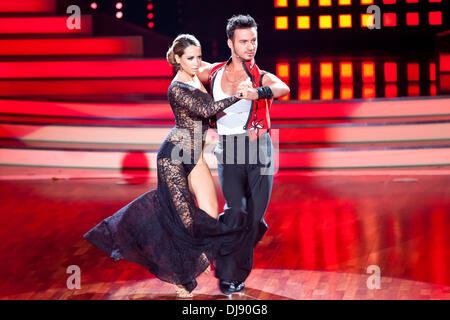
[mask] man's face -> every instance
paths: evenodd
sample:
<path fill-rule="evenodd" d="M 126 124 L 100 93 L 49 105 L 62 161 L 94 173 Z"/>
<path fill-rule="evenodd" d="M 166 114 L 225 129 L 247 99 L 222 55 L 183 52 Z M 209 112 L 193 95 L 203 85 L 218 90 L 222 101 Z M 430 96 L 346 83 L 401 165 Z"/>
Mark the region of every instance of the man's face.
<path fill-rule="evenodd" d="M 236 55 L 245 61 L 251 61 L 254 57 L 256 53 L 257 49 L 257 31 L 255 27 L 252 28 L 236 29 L 234 33 L 234 40 L 228 39 L 228 45 L 235 55 Z"/>

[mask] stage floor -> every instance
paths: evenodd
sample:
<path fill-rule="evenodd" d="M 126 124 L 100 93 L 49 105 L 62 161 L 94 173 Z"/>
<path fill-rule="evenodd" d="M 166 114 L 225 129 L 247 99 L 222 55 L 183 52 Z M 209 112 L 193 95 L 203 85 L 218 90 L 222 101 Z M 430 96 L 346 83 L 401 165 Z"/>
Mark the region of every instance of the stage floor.
<path fill-rule="evenodd" d="M 246 283 L 246 288 L 241 295 L 232 295 L 233 299 L 450 299 L 450 187 L 449 175 L 417 175 L 311 175 L 295 172 L 281 174 L 275 178 L 271 201 L 266 215 L 269 231 L 256 248 L 254 268 Z M 139 265 L 122 260 L 116 263 L 82 238 L 83 234 L 100 221 L 143 193 L 156 187 L 156 179 L 151 175 L 149 180 L 138 184 L 129 184 L 119 179 L 38 180 L 40 179 L 0 181 L 0 299 L 176 299 L 171 285 L 160 281 Z M 194 298 L 207 300 L 226 299 L 217 288 L 217 280 L 212 273 L 200 275 Z M 81 273 L 81 289 L 67 289 L 68 266 L 79 266 Z M 369 288 L 374 266 L 380 269 L 380 289 Z M 221 207 L 224 203 L 216 176 L 214 177 Z"/>

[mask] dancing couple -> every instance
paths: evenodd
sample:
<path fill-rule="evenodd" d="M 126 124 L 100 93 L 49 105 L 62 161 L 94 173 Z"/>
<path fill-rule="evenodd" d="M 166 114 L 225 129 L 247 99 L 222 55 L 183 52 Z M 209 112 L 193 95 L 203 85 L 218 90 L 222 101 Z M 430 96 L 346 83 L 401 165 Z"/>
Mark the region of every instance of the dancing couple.
<path fill-rule="evenodd" d="M 211 64 L 203 62 L 200 43 L 193 35 L 182 34 L 176 38 L 167 53 L 167 61 L 178 70 L 168 89 L 168 99 L 175 117 L 175 125 L 160 147 L 157 157 L 158 189 L 151 190 L 140 196 L 98 224 L 83 236 L 87 240 L 114 260 L 123 259 L 140 264 L 161 280 L 174 284 L 178 297 L 184 298 L 192 296 L 192 292 L 197 285 L 196 278 L 209 267 L 213 260 L 220 291 L 226 295 L 241 291 L 253 265 L 253 250 L 268 228 L 264 218 L 270 197 L 273 181 L 273 148 L 270 136 L 269 108 L 274 98 L 286 95 L 290 90 L 282 81 L 272 74 L 260 70 L 253 60 L 257 50 L 257 24 L 251 16 L 238 15 L 230 18 L 226 28 L 231 57 L 227 62 Z M 226 201 L 223 213 L 219 214 L 218 203 L 212 176 L 204 157 L 205 136 L 209 127 L 217 129 L 219 140 L 214 152 L 217 158 L 220 184 Z M 211 95 L 205 90 L 203 83 L 210 83 Z"/>

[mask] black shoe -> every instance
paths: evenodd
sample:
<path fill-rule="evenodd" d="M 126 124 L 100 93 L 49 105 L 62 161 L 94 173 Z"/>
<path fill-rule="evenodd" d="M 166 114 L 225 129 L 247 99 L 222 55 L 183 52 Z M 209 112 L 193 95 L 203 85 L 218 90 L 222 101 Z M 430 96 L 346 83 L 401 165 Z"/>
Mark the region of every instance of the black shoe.
<path fill-rule="evenodd" d="M 244 282 L 236 281 L 231 281 L 219 280 L 219 288 L 222 293 L 226 295 L 231 295 L 229 294 L 235 293 L 241 291 L 244 287 Z"/>

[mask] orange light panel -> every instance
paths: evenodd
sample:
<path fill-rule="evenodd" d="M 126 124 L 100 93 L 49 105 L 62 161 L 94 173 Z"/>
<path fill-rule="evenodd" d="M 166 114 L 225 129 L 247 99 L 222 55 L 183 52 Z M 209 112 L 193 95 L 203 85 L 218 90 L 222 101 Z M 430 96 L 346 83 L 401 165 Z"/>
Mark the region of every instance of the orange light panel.
<path fill-rule="evenodd" d="M 289 78 L 290 74 L 289 69 L 289 64 L 287 63 L 277 63 L 276 66 L 276 75 L 280 78 Z"/>
<path fill-rule="evenodd" d="M 310 29 L 310 17 L 308 16 L 297 16 L 297 29 Z"/>
<path fill-rule="evenodd" d="M 331 29 L 332 27 L 332 16 L 330 15 L 323 15 L 319 16 L 319 28 L 322 29 Z"/>
<path fill-rule="evenodd" d="M 338 4 L 341 6 L 350 6 L 352 2 L 351 0 L 338 0 Z"/>
<path fill-rule="evenodd" d="M 397 26 L 397 17 L 396 13 L 384 13 L 383 16 L 383 25 L 386 27 L 393 27 Z"/>
<path fill-rule="evenodd" d="M 362 90 L 362 98 L 367 99 L 374 99 L 376 96 L 376 89 L 374 84 L 364 84 Z"/>
<path fill-rule="evenodd" d="M 297 0 L 297 7 L 309 7 L 310 5 L 310 0 Z"/>
<path fill-rule="evenodd" d="M 410 81 L 419 81 L 419 63 L 407 63 L 407 80 Z"/>
<path fill-rule="evenodd" d="M 302 84 L 310 84 L 311 82 L 311 63 L 299 63 L 298 66 L 298 71 L 299 83 Z"/>
<path fill-rule="evenodd" d="M 300 86 L 298 91 L 299 99 L 300 100 L 311 100 L 312 98 L 312 90 L 311 86 Z"/>
<path fill-rule="evenodd" d="M 288 17 L 286 16 L 276 16 L 275 19 L 275 29 L 278 30 L 287 30 L 288 28 Z"/>
<path fill-rule="evenodd" d="M 349 14 L 341 14 L 343 15 L 339 15 L 339 28 L 351 28 L 352 26 L 352 16 Z"/>
<path fill-rule="evenodd" d="M 342 100 L 348 100 L 353 99 L 354 95 L 353 85 L 351 84 L 348 84 L 341 86 L 340 91 L 340 95 Z"/>
<path fill-rule="evenodd" d="M 366 27 L 373 26 L 374 24 L 374 15 L 372 14 L 361 14 L 361 27 Z"/>
<path fill-rule="evenodd" d="M 384 73 L 385 81 L 388 82 L 396 82 L 397 80 L 397 63 L 393 62 L 386 62 L 384 65 Z"/>
<path fill-rule="evenodd" d="M 362 0 L 360 1 L 361 5 L 370 5 L 374 4 L 374 0 Z"/>
<path fill-rule="evenodd" d="M 323 7 L 326 6 L 330 6 L 332 5 L 332 1 L 330 0 L 319 0 L 319 6 Z"/>
<path fill-rule="evenodd" d="M 352 62 L 341 62 L 340 65 L 340 79 L 342 83 L 352 83 L 353 81 L 353 69 Z"/>
<path fill-rule="evenodd" d="M 332 100 L 334 96 L 334 89 L 332 85 L 329 85 L 321 87 L 320 99 L 323 100 Z"/>
<path fill-rule="evenodd" d="M 442 12 L 438 11 L 432 11 L 434 12 L 429 12 L 429 24 L 432 25 L 442 25 Z"/>
<path fill-rule="evenodd" d="M 277 7 L 288 7 L 288 0 L 275 0 L 274 2 L 274 6 Z"/>
<path fill-rule="evenodd" d="M 363 62 L 362 65 L 362 78 L 363 82 L 375 82 L 375 64 L 372 62 Z"/>
<path fill-rule="evenodd" d="M 320 64 L 320 74 L 321 82 L 324 83 L 328 83 L 333 81 L 333 64 L 330 62 L 323 62 L 321 63 Z"/>
<path fill-rule="evenodd" d="M 419 25 L 419 13 L 417 12 L 407 12 L 406 15 L 406 24 L 409 26 L 415 26 Z"/>

